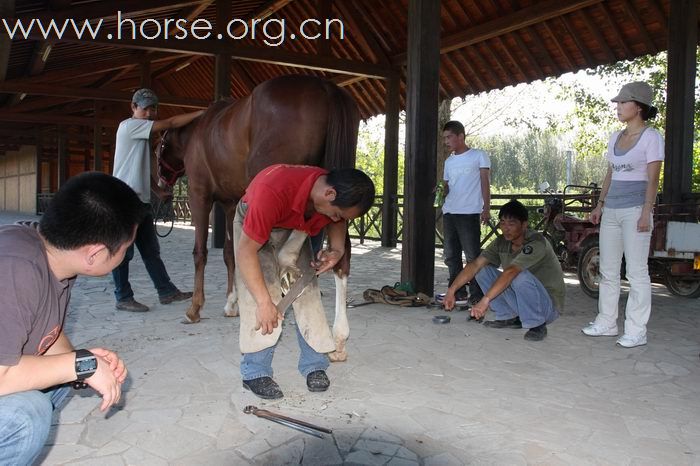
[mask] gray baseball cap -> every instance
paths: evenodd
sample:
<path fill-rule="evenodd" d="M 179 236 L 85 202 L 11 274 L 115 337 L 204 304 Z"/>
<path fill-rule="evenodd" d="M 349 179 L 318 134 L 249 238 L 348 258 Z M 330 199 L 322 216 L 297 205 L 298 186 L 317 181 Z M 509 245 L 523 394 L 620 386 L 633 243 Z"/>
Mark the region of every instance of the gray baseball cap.
<path fill-rule="evenodd" d="M 154 106 L 157 107 L 159 102 L 158 98 L 154 91 L 150 89 L 146 88 L 141 88 L 134 93 L 132 99 L 132 103 L 136 105 L 141 108 L 146 108 L 150 106 Z"/>
<path fill-rule="evenodd" d="M 635 101 L 644 104 L 648 106 L 652 106 L 653 96 L 653 91 L 650 85 L 645 82 L 638 81 L 625 84 L 621 89 L 617 96 L 611 99 L 612 102 L 624 102 Z"/>

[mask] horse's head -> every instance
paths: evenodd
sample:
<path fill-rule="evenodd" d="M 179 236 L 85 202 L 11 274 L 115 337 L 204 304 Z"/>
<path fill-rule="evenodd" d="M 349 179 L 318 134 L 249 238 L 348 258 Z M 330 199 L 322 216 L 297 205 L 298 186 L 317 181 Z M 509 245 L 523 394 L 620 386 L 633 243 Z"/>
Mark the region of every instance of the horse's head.
<path fill-rule="evenodd" d="M 158 183 L 161 188 L 171 188 L 176 183 L 177 179 L 185 173 L 185 167 L 183 159 L 177 156 L 182 153 L 182 148 L 177 140 L 176 135 L 177 130 L 167 130 L 161 133 L 160 141 L 155 151 L 156 155 L 157 165 Z"/>

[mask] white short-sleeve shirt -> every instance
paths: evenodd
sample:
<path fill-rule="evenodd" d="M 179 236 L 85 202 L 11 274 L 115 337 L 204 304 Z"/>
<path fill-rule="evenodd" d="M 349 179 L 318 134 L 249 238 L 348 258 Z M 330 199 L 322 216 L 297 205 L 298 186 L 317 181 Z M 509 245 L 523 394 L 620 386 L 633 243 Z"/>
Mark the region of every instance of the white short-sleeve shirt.
<path fill-rule="evenodd" d="M 470 149 L 465 152 L 451 155 L 445 162 L 443 179 L 448 182 L 449 192 L 443 205 L 443 213 L 456 214 L 481 214 L 483 207 L 483 198 L 481 188 L 480 169 L 491 167 L 489 156 L 485 151 L 478 149 Z"/>
<path fill-rule="evenodd" d="M 622 181 L 648 181 L 647 165 L 652 162 L 664 160 L 664 143 L 662 135 L 655 128 L 647 128 L 640 136 L 636 144 L 629 149 L 624 155 L 615 155 L 615 145 L 621 132 L 617 131 L 611 135 L 606 156 L 612 171 L 612 179 Z"/>

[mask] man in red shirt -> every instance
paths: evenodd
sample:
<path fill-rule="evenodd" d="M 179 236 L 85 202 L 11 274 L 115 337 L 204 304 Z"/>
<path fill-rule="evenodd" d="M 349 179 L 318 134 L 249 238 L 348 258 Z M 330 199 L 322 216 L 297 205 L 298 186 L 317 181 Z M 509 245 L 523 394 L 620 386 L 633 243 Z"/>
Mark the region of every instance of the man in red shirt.
<path fill-rule="evenodd" d="M 241 372 L 244 387 L 263 399 L 279 399 L 284 395 L 273 378 L 272 359 L 281 331 L 282 314 L 277 311 L 275 304 L 281 300 L 279 251 L 295 229 L 313 237 L 325 228 L 328 239 L 328 247 L 319 252 L 315 261 L 307 247 L 301 247 L 298 264 L 301 270 L 315 268 L 317 275 L 333 268 L 344 255 L 347 221 L 365 214 L 374 202 L 374 185 L 367 175 L 357 169 L 342 169 L 330 171 L 312 166 L 274 165 L 260 172 L 252 181 L 238 206 L 234 222 L 234 241 L 238 298 L 241 320 L 240 324 Z M 299 370 L 306 378 L 309 391 L 325 391 L 330 383 L 325 371 L 330 363 L 326 354 L 336 348 L 325 317 L 318 284 L 315 278 L 293 305 L 300 349 Z"/>

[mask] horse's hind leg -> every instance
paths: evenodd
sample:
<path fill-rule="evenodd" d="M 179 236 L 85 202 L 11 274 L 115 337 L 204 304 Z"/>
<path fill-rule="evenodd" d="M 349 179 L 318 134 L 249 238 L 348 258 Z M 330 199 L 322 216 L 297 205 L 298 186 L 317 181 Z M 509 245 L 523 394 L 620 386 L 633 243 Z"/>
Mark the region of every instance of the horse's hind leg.
<path fill-rule="evenodd" d="M 237 201 L 225 202 L 226 224 L 226 232 L 223 255 L 227 270 L 227 300 L 224 309 L 224 315 L 228 317 L 235 317 L 239 315 L 235 279 L 235 264 L 233 242 L 233 221 L 237 204 Z"/>
<path fill-rule="evenodd" d="M 190 207 L 192 215 L 192 219 L 195 226 L 195 243 L 193 251 L 193 255 L 195 268 L 195 283 L 191 306 L 186 313 L 185 319 L 185 323 L 195 323 L 200 321 L 200 312 L 205 302 L 204 291 L 204 272 L 207 261 L 208 252 L 207 247 L 209 213 L 213 203 L 211 199 L 202 199 L 197 196 L 190 195 Z"/>
<path fill-rule="evenodd" d="M 335 312 L 335 318 L 333 326 L 333 334 L 335 345 L 335 352 L 329 353 L 329 359 L 333 362 L 344 362 L 347 358 L 346 342 L 349 336 L 349 324 L 347 316 L 347 275 L 340 277 L 338 273 L 334 273 L 336 293 Z"/>

